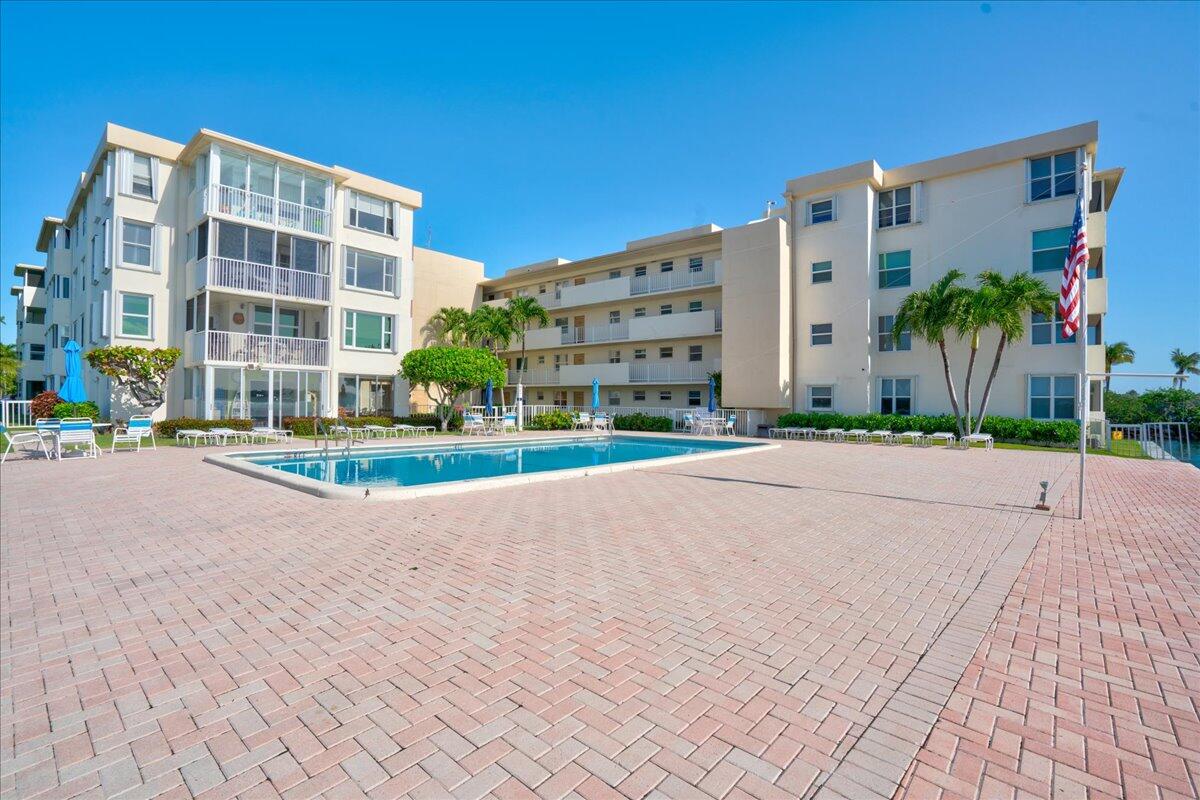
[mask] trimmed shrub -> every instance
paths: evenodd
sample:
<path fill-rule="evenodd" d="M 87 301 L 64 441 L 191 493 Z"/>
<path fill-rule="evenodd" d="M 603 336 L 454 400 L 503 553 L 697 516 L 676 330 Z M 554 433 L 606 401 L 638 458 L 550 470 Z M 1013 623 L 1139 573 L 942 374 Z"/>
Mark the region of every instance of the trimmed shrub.
<path fill-rule="evenodd" d="M 209 430 L 213 428 L 224 427 L 244 431 L 250 430 L 254 424 L 250 419 L 232 419 L 210 420 L 191 418 L 177 418 L 157 422 L 153 425 L 155 436 L 172 440 L 180 429 L 190 429 Z"/>
<path fill-rule="evenodd" d="M 52 416 L 58 419 L 75 418 L 82 418 L 86 417 L 95 420 L 99 419 L 100 411 L 98 405 L 91 401 L 86 401 L 79 403 L 61 402 L 55 405 L 52 410 Z"/>
<path fill-rule="evenodd" d="M 918 415 L 907 416 L 878 414 L 848 415 L 833 413 L 789 413 L 780 416 L 777 425 L 781 427 L 810 427 L 822 430 L 832 428 L 863 428 L 868 430 L 889 429 L 896 432 L 914 430 L 928 433 L 957 431 L 956 419 L 951 415 L 930 416 Z M 984 421 L 980 432 L 990 434 L 997 440 L 1021 443 L 1073 444 L 1079 440 L 1079 427 L 1076 422 L 1063 420 L 1053 421 L 989 416 Z"/>
<path fill-rule="evenodd" d="M 619 430 L 654 432 L 673 432 L 673 420 L 669 417 L 653 415 L 638 412 L 632 414 L 618 415 L 613 418 L 613 428 Z"/>
<path fill-rule="evenodd" d="M 528 430 L 571 430 L 574 425 L 574 417 L 570 412 L 559 410 L 553 410 L 535 415 L 524 427 Z"/>
<path fill-rule="evenodd" d="M 57 393 L 52 390 L 47 390 L 34 397 L 31 402 L 31 414 L 34 420 L 44 418 L 49 418 L 53 416 L 53 412 L 55 407 L 63 402 Z"/>
<path fill-rule="evenodd" d="M 327 426 L 343 424 L 353 427 L 359 427 L 367 425 L 378 425 L 389 427 L 395 424 L 407 424 L 417 426 L 429 426 L 440 427 L 440 419 L 435 414 L 417 414 L 409 416 L 363 416 L 359 417 L 351 416 L 339 418 L 322 418 L 323 423 Z M 313 417 L 284 417 L 281 422 L 282 427 L 292 431 L 294 435 L 310 437 L 314 435 Z M 462 418 L 460 414 L 453 414 L 450 419 L 450 430 L 457 430 L 462 428 Z"/>

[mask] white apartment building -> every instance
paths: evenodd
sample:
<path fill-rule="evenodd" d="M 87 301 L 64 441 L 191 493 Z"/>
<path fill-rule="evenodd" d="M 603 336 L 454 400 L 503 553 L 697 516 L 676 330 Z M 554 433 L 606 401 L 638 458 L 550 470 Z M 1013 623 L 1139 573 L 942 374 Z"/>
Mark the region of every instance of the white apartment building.
<path fill-rule="evenodd" d="M 60 344 L 73 337 L 85 351 L 108 344 L 181 348 L 179 379 L 169 382 L 168 400 L 157 416 L 248 417 L 272 425 L 289 416 L 333 413 L 338 406 L 355 412 L 406 413 L 409 391 L 397 376 L 401 356 L 411 347 L 413 282 L 412 218 L 422 199 L 418 192 L 337 166 L 326 166 L 204 129 L 183 144 L 109 124 L 61 219 L 46 217 L 38 239 L 38 250 L 48 254 L 43 287 L 33 287 L 28 307 L 36 307 L 38 292 L 46 299 L 45 329 L 23 328 L 21 336 L 32 349 L 40 332 L 46 355 L 40 376 L 33 361 L 26 362 L 23 379 L 54 389 L 61 385 L 65 372 Z M 121 413 L 107 379 L 85 366 L 84 383 L 104 414 Z M 27 287 L 35 270 L 22 264 Z"/>
<path fill-rule="evenodd" d="M 18 263 L 14 269 L 15 282 L 10 291 L 17 298 L 15 304 L 16 345 L 22 364 L 16 392 L 19 397 L 32 397 L 46 389 L 43 375 L 45 363 L 48 356 L 45 338 L 46 326 L 47 301 L 45 285 L 45 267 L 37 265 Z"/>

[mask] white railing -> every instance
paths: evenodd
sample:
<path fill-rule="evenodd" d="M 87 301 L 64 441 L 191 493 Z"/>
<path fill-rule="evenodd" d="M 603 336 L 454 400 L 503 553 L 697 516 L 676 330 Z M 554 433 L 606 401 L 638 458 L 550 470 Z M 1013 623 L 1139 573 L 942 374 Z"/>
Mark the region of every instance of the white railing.
<path fill-rule="evenodd" d="M 209 256 L 196 263 L 198 286 L 208 286 L 263 293 L 326 302 L 330 300 L 330 275 L 213 256 Z"/>
<path fill-rule="evenodd" d="M 331 213 L 326 209 L 316 208 L 235 187 L 215 184 L 206 189 L 203 206 L 210 213 L 217 213 L 322 235 L 329 236 L 331 229 Z"/>
<path fill-rule="evenodd" d="M 0 420 L 6 429 L 21 427 L 31 427 L 34 423 L 31 410 L 31 400 L 2 400 L 0 404 Z"/>
<path fill-rule="evenodd" d="M 329 362 L 329 340 L 241 333 L 237 332 L 210 330 L 204 333 L 205 349 L 203 360 L 244 364 L 263 364 L 326 367 Z"/>
<path fill-rule="evenodd" d="M 713 311 L 715 312 L 714 317 L 715 322 L 714 327 L 715 332 L 722 332 L 723 329 L 722 324 L 722 312 L 721 308 L 717 308 Z"/>
<path fill-rule="evenodd" d="M 577 327 L 562 327 L 562 344 L 575 344 L 624 340 L 629 338 L 629 326 L 627 322 Z"/>
<path fill-rule="evenodd" d="M 522 376 L 518 370 L 508 369 L 507 384 L 514 387 L 519 381 L 526 385 L 557 385 L 559 381 L 559 373 L 557 369 L 543 367 L 526 370 Z"/>
<path fill-rule="evenodd" d="M 644 415 L 668 417 L 672 420 L 672 429 L 676 432 L 684 433 L 688 432 L 684 423 L 685 417 L 702 413 L 707 414 L 707 406 L 683 408 L 671 408 L 648 406 L 612 406 L 602 405 L 599 410 L 613 416 L 639 413 Z M 762 411 L 751 409 L 717 409 L 716 414 L 724 417 L 735 416 L 734 431 L 738 436 L 756 436 L 758 425 L 766 421 Z M 580 406 L 549 404 L 524 405 L 524 423 L 528 423 L 537 414 L 555 410 L 572 412 L 579 411 L 592 412 L 591 405 Z"/>
<path fill-rule="evenodd" d="M 714 269 L 710 267 L 695 272 L 684 270 L 636 276 L 630 278 L 630 295 L 640 295 L 668 291 L 692 287 L 712 285 L 716 282 L 716 274 Z"/>
<path fill-rule="evenodd" d="M 1135 424 L 1105 423 L 1104 441 L 1102 445 L 1110 450 L 1114 450 L 1114 440 L 1135 442 L 1146 456 L 1160 460 L 1191 460 L 1191 439 L 1188 422 L 1155 422 Z"/>
<path fill-rule="evenodd" d="M 640 363 L 634 360 L 629 367 L 629 379 L 631 383 L 644 383 L 707 382 L 709 374 L 718 368 L 713 364 L 705 362 L 663 363 Z"/>

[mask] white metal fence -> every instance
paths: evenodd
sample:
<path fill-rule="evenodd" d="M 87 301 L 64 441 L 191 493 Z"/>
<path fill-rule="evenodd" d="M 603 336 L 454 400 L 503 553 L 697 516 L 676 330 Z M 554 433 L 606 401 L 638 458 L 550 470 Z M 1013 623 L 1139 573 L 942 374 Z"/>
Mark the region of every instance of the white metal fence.
<path fill-rule="evenodd" d="M 246 291 L 252 291 L 327 302 L 330 298 L 330 275 L 221 257 L 211 256 L 200 260 L 196 265 L 199 285 Z"/>
<path fill-rule="evenodd" d="M 331 230 L 331 216 L 329 210 L 301 204 L 223 184 L 213 184 L 204 191 L 203 203 L 208 211 L 328 236 Z"/>
<path fill-rule="evenodd" d="M 672 429 L 678 432 L 686 432 L 684 417 L 702 412 L 707 413 L 706 407 L 671 408 L 662 407 L 620 406 L 601 405 L 599 410 L 614 416 L 621 415 L 640 414 L 666 417 L 672 420 Z M 735 417 L 735 434 L 742 436 L 756 436 L 758 425 L 764 422 L 763 412 L 751 409 L 717 409 L 716 415 Z M 524 423 L 528 423 L 535 415 L 555 411 L 564 411 L 571 412 L 582 411 L 591 413 L 592 409 L 590 405 L 580 406 L 569 405 L 535 404 L 524 406 Z"/>
<path fill-rule="evenodd" d="M 32 427 L 34 423 L 31 410 L 31 400 L 2 400 L 0 404 L 0 420 L 6 429 L 22 427 Z"/>
<path fill-rule="evenodd" d="M 1154 422 L 1135 424 L 1106 423 L 1104 439 L 1106 449 L 1115 450 L 1121 447 L 1123 442 L 1134 443 L 1148 457 L 1160 460 L 1177 460 L 1190 461 L 1192 457 L 1192 446 L 1188 424 L 1184 422 Z"/>

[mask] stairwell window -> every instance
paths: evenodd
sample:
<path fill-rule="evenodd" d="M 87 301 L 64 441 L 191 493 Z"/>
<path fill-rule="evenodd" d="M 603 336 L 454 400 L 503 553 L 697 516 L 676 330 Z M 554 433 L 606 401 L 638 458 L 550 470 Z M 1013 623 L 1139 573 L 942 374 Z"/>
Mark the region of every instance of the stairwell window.
<path fill-rule="evenodd" d="M 151 258 L 153 230 L 151 225 L 136 222 L 129 220 L 124 220 L 121 226 L 122 238 L 122 263 L 150 268 L 152 262 Z"/>
<path fill-rule="evenodd" d="M 833 281 L 832 261 L 822 261 L 811 263 L 811 282 L 814 284 L 829 283 Z"/>
<path fill-rule="evenodd" d="M 391 316 L 348 310 L 344 310 L 344 346 L 354 348 L 376 350 L 392 350 L 393 319 Z"/>
<path fill-rule="evenodd" d="M 345 286 L 372 291 L 395 294 L 396 278 L 396 260 L 390 257 L 346 247 L 345 254 L 344 276 Z"/>
<path fill-rule="evenodd" d="M 153 177 L 151 168 L 152 164 L 149 156 L 133 154 L 131 166 L 131 193 L 136 196 L 150 198 L 154 197 Z"/>
<path fill-rule="evenodd" d="M 1077 152 L 1073 150 L 1028 160 L 1029 184 L 1029 201 L 1036 201 L 1076 194 L 1076 168 Z"/>
<path fill-rule="evenodd" d="M 121 301 L 120 306 L 121 319 L 120 324 L 120 335 L 125 337 L 142 338 L 151 338 L 152 304 L 152 297 L 148 295 L 121 292 L 120 297 Z"/>
<path fill-rule="evenodd" d="M 897 341 L 893 335 L 894 315 L 885 315 L 877 317 L 877 328 L 878 348 L 880 352 L 905 351 L 911 350 L 911 333 L 907 331 L 903 332 Z"/>
<path fill-rule="evenodd" d="M 835 220 L 834 201 L 832 197 L 819 200 L 811 201 L 808 206 L 808 224 L 812 225 L 830 222 Z"/>
<path fill-rule="evenodd" d="M 1032 272 L 1062 272 L 1065 262 L 1070 240 L 1071 226 L 1056 228 L 1032 232 Z"/>
<path fill-rule="evenodd" d="M 881 192 L 878 196 L 878 228 L 885 228 L 908 224 L 912 221 L 912 202 L 913 188 L 909 186 Z"/>
<path fill-rule="evenodd" d="M 353 227 L 393 236 L 395 235 L 395 226 L 393 216 L 393 207 L 391 202 L 354 191 L 350 191 L 348 201 L 348 225 Z"/>
<path fill-rule="evenodd" d="M 807 387 L 807 406 L 809 411 L 833 411 L 834 389 L 833 385 L 812 385 Z"/>
<path fill-rule="evenodd" d="M 881 289 L 885 288 L 906 287 L 911 285 L 911 250 L 904 250 L 885 253 L 879 253 L 878 258 L 878 285 Z"/>
<path fill-rule="evenodd" d="M 1076 375 L 1058 376 L 1042 375 L 1029 377 L 1028 386 L 1028 413 L 1031 418 L 1038 419 L 1067 420 L 1076 418 Z"/>
<path fill-rule="evenodd" d="M 810 324 L 810 342 L 811 346 L 820 346 L 831 345 L 833 340 L 833 327 L 832 323 Z"/>
<path fill-rule="evenodd" d="M 880 378 L 879 412 L 883 414 L 912 415 L 912 396 L 913 378 Z"/>

